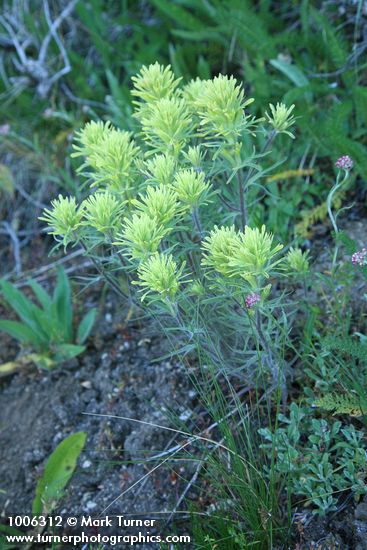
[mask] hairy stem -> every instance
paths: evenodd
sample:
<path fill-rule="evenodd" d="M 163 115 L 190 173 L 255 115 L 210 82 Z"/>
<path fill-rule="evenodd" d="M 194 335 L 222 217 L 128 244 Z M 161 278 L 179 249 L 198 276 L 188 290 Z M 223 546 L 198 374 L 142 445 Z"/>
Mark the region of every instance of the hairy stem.
<path fill-rule="evenodd" d="M 203 231 L 201 222 L 199 214 L 198 207 L 196 206 L 195 205 L 192 209 L 192 217 L 195 228 L 200 238 L 201 241 L 203 237 Z"/>
<path fill-rule="evenodd" d="M 248 211 L 247 209 L 245 195 L 246 191 L 245 186 L 245 182 L 242 182 L 241 176 L 239 170 L 237 173 L 238 186 L 239 194 L 240 209 L 241 215 L 241 227 L 242 231 L 243 231 L 248 222 Z"/>
<path fill-rule="evenodd" d="M 239 196 L 241 217 L 241 227 L 243 231 L 249 220 L 247 205 L 246 197 L 247 191 L 247 185 L 249 181 L 255 172 L 255 168 L 251 167 L 248 172 L 243 182 L 239 171 L 237 172 L 237 176 L 239 192 Z M 269 135 L 267 139 L 261 152 L 262 155 L 267 151 L 271 144 L 277 134 L 277 130 L 272 130 Z"/>
<path fill-rule="evenodd" d="M 130 297 L 122 291 L 120 287 L 107 271 L 104 269 L 103 265 L 94 258 L 90 253 L 87 247 L 83 241 L 80 241 L 80 243 L 85 252 L 90 258 L 93 264 L 99 273 L 108 283 L 116 292 L 118 295 L 124 299 L 130 300 Z"/>
<path fill-rule="evenodd" d="M 278 359 L 274 355 L 262 328 L 261 317 L 260 311 L 257 308 L 255 315 L 255 324 L 257 333 L 261 344 L 263 348 L 266 355 L 266 359 L 268 366 L 270 372 L 272 377 L 275 388 L 280 388 L 282 393 L 282 399 L 284 408 L 286 406 L 287 396 L 287 391 L 284 373 L 281 373 Z"/>

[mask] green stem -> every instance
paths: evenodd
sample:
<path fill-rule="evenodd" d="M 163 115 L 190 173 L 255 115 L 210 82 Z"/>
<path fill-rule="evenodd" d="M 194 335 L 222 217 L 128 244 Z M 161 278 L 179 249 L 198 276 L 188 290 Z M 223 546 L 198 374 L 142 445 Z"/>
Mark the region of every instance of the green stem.
<path fill-rule="evenodd" d="M 342 181 L 339 181 L 340 177 L 340 171 L 337 176 L 336 182 L 329 193 L 327 199 L 327 208 L 328 214 L 330 219 L 335 233 L 335 238 L 339 231 L 336 221 L 336 217 L 334 215 L 332 211 L 332 204 L 333 198 L 335 194 L 340 188 L 344 183 L 348 177 L 348 172 L 346 172 L 344 177 Z M 332 271 L 334 271 L 336 266 L 338 251 L 338 245 L 336 244 L 335 246 L 332 264 Z"/>
<path fill-rule="evenodd" d="M 87 255 L 91 260 L 93 264 L 102 277 L 104 278 L 117 293 L 121 297 L 124 299 L 130 300 L 130 297 L 124 293 L 118 284 L 114 280 L 110 275 L 98 261 L 90 254 L 88 249 L 84 242 L 80 240 L 80 243 Z"/>
<path fill-rule="evenodd" d="M 203 237 L 203 231 L 199 214 L 198 207 L 196 206 L 195 205 L 192 209 L 192 216 L 194 225 L 198 234 L 200 238 L 201 241 Z"/>
<path fill-rule="evenodd" d="M 242 182 L 240 173 L 238 170 L 237 175 L 239 194 L 240 209 L 241 215 L 241 227 L 242 231 L 244 231 L 246 224 L 247 226 L 248 218 L 248 212 L 246 204 L 245 195 L 245 186 L 244 182 Z"/>
<path fill-rule="evenodd" d="M 258 336 L 263 348 L 266 355 L 267 364 L 273 380 L 274 388 L 281 388 L 283 406 L 285 409 L 287 400 L 287 390 L 286 383 L 284 375 L 280 370 L 280 360 L 274 356 L 270 346 L 266 337 L 263 332 L 261 320 L 261 315 L 259 309 L 257 309 L 255 315 L 255 323 L 256 329 Z"/>
<path fill-rule="evenodd" d="M 255 167 L 251 167 L 247 173 L 247 174 L 243 182 L 239 171 L 237 172 L 237 176 L 239 192 L 239 196 L 241 217 L 241 227 L 243 231 L 249 220 L 246 197 L 248 183 L 255 171 Z M 269 135 L 267 139 L 261 152 L 261 156 L 267 151 L 271 144 L 277 134 L 277 130 L 272 130 Z"/>

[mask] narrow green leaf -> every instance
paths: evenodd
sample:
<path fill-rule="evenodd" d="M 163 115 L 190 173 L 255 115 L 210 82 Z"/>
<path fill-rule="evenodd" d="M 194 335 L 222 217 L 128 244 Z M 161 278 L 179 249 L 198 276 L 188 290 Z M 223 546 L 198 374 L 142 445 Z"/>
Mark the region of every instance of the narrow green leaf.
<path fill-rule="evenodd" d="M 37 336 L 38 341 L 43 342 L 46 346 L 49 340 L 47 328 L 43 330 L 38 321 L 37 316 L 42 313 L 42 310 L 35 305 L 21 292 L 14 286 L 4 280 L 0 280 L 0 288 L 6 301 L 9 305 L 17 314 L 24 323 L 30 327 Z"/>
<path fill-rule="evenodd" d="M 28 284 L 32 289 L 40 304 L 43 308 L 45 310 L 49 311 L 51 307 L 52 302 L 51 298 L 48 294 L 43 288 L 43 287 L 34 280 L 30 280 L 29 279 Z"/>
<path fill-rule="evenodd" d="M 78 458 L 85 444 L 86 436 L 86 432 L 79 432 L 69 436 L 60 443 L 50 456 L 47 462 L 42 476 L 39 480 L 36 488 L 36 492 L 32 507 L 32 514 L 35 515 L 52 512 L 60 498 L 76 467 Z"/>
<path fill-rule="evenodd" d="M 86 314 L 79 325 L 77 332 L 77 342 L 81 344 L 83 344 L 89 335 L 95 321 L 97 311 L 95 307 Z"/>
<path fill-rule="evenodd" d="M 4 320 L 0 320 L 0 331 L 3 331 L 24 344 L 42 344 L 37 334 L 30 327 L 25 324 L 16 321 Z"/>
<path fill-rule="evenodd" d="M 58 271 L 57 283 L 54 292 L 53 299 L 53 303 L 56 315 L 58 319 L 59 328 L 63 336 L 65 341 L 72 341 L 73 332 L 72 321 L 72 310 L 71 291 L 69 281 L 64 269 L 60 268 Z"/>

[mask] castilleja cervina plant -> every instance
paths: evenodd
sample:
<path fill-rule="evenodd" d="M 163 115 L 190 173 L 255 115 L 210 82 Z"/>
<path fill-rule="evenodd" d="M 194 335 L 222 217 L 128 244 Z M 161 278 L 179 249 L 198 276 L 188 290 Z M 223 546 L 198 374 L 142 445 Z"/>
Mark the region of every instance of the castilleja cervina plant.
<path fill-rule="evenodd" d="M 41 216 L 61 246 L 81 245 L 87 255 L 91 256 L 97 270 L 123 298 L 146 304 L 154 316 L 160 314 L 163 324 L 173 321 L 181 338 L 200 348 L 209 362 L 220 370 L 241 369 L 248 377 L 256 376 L 249 367 L 260 354 L 263 378 L 273 387 L 285 387 L 284 364 L 272 345 L 273 334 L 278 330 L 273 313 L 280 303 L 280 296 L 272 291 L 273 282 L 293 270 L 307 269 L 308 263 L 300 251 L 292 250 L 291 255 L 282 256 L 283 245 L 257 220 L 258 183 L 264 172 L 262 161 L 278 134 L 295 138 L 289 129 L 294 125 L 293 106 L 271 105 L 263 118 L 254 118 L 249 109 L 254 99 L 247 98 L 241 85 L 232 77 L 220 75 L 210 80 L 194 80 L 185 85 L 173 73 L 170 67 L 162 67 L 157 63 L 141 69 L 133 81 L 135 116 L 139 129 L 134 135 L 116 128 L 109 122 L 89 122 L 75 135 L 73 156 L 80 160 L 79 175 L 88 183 L 89 193 L 78 205 L 74 197 L 59 196 Z"/>

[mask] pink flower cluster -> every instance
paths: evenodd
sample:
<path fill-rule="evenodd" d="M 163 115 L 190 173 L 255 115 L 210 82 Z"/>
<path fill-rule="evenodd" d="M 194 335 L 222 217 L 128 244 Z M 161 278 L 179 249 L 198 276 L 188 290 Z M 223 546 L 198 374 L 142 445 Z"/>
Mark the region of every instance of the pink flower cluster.
<path fill-rule="evenodd" d="M 347 155 L 343 155 L 345 156 L 341 156 L 335 163 L 335 166 L 339 169 L 349 171 L 353 168 L 354 164 L 352 159 Z"/>
<path fill-rule="evenodd" d="M 260 301 L 260 295 L 255 293 L 251 293 L 246 297 L 245 302 L 246 308 L 250 309 Z"/>
<path fill-rule="evenodd" d="M 358 265 L 362 266 L 367 265 L 367 249 L 365 248 L 364 248 L 360 251 L 355 252 L 352 256 L 351 261 L 353 265 Z"/>

